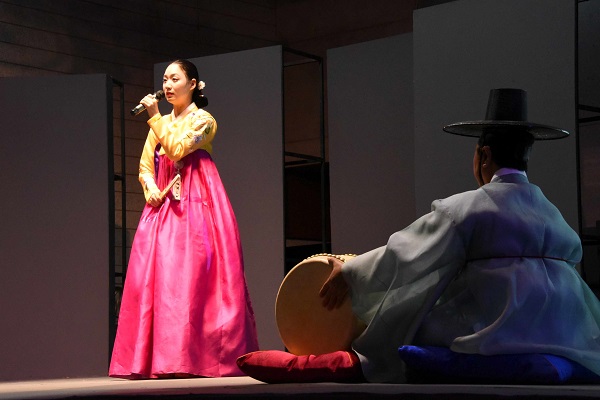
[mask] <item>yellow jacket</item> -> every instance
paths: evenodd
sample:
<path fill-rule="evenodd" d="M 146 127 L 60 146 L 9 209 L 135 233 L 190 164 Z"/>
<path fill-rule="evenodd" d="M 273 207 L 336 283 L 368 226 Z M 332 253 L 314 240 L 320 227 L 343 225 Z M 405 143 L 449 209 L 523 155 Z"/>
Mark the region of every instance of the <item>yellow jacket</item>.
<path fill-rule="evenodd" d="M 159 155 L 167 155 L 174 163 L 196 150 L 203 149 L 212 154 L 212 142 L 217 130 L 217 123 L 213 116 L 203 109 L 199 109 L 192 102 L 185 111 L 175 118 L 173 113 L 163 116 L 158 114 L 146 121 L 150 127 L 140 160 L 139 169 L 139 180 L 142 185 L 146 201 L 150 197 L 151 193 L 160 191 L 155 182 L 154 152 L 158 143 L 162 144 Z"/>

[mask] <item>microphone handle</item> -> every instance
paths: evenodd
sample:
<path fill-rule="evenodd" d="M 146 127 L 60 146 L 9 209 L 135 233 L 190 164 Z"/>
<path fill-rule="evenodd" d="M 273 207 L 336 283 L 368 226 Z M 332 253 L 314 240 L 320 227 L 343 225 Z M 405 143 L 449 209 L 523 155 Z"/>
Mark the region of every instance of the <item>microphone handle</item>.
<path fill-rule="evenodd" d="M 145 106 L 141 104 L 138 104 L 137 106 L 130 111 L 131 115 L 136 116 L 146 110 Z M 161 100 L 164 96 L 164 92 L 160 90 L 154 93 L 154 95 L 157 100 Z"/>
<path fill-rule="evenodd" d="M 145 106 L 141 104 L 138 104 L 137 106 L 130 111 L 131 115 L 136 116 L 142 112 L 146 110 Z"/>

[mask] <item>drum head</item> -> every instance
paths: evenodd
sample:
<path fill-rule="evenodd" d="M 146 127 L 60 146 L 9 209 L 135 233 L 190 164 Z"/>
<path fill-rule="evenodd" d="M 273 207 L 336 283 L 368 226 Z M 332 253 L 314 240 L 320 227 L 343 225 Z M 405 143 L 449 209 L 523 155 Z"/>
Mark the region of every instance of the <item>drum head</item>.
<path fill-rule="evenodd" d="M 316 355 L 349 349 L 353 340 L 364 330 L 364 324 L 360 323 L 352 312 L 350 297 L 346 298 L 341 307 L 333 310 L 327 310 L 322 304 L 322 299 L 319 295 L 320 289 L 330 274 L 332 269 L 329 265 L 326 256 L 317 256 L 305 260 L 294 267 L 285 277 L 279 289 L 276 302 L 276 320 L 280 336 L 288 351 L 296 355 Z"/>

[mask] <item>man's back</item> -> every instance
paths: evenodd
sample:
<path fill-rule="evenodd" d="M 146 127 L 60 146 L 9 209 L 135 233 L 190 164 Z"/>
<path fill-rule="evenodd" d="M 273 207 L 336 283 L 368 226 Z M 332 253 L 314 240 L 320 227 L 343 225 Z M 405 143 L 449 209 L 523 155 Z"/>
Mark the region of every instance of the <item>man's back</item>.
<path fill-rule="evenodd" d="M 581 260 L 581 244 L 577 235 L 568 225 L 557 210 L 544 196 L 537 186 L 528 183 L 526 177 L 519 175 L 505 175 L 475 191 L 457 195 L 441 201 L 441 207 L 453 216 L 466 246 L 466 263 L 427 316 L 415 338 L 419 344 L 445 345 L 458 352 L 485 354 L 506 354 L 544 352 L 574 358 L 575 353 L 588 355 L 597 369 L 599 345 L 595 338 L 600 338 L 598 324 L 600 309 L 597 299 L 575 270 L 574 265 Z"/>
<path fill-rule="evenodd" d="M 530 184 L 525 176 L 517 174 L 499 176 L 476 191 L 462 193 L 441 201 L 444 206 L 448 208 L 467 246 L 467 262 L 479 259 L 522 256 L 527 257 L 542 257 L 563 259 L 572 265 L 579 263 L 582 255 L 580 239 L 576 233 L 566 222 L 556 207 L 547 199 L 536 185 Z"/>

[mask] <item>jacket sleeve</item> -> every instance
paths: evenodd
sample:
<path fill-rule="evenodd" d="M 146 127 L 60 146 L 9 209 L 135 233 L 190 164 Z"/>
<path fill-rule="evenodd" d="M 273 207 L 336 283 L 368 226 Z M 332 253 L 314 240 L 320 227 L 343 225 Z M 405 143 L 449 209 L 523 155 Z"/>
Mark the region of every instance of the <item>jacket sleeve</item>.
<path fill-rule="evenodd" d="M 173 161 L 177 161 L 194 151 L 198 149 L 203 148 L 210 150 L 210 144 L 214 138 L 217 130 L 217 125 L 215 119 L 208 113 L 201 110 L 197 110 L 179 121 L 172 122 L 158 114 L 147 121 L 157 140 L 161 143 L 166 155 Z"/>
<path fill-rule="evenodd" d="M 140 160 L 139 167 L 139 180 L 143 189 L 146 201 L 148 201 L 151 194 L 160 191 L 155 182 L 154 152 L 158 141 L 152 130 L 149 130 Z"/>

